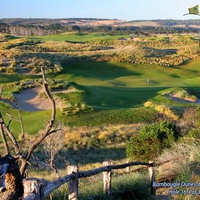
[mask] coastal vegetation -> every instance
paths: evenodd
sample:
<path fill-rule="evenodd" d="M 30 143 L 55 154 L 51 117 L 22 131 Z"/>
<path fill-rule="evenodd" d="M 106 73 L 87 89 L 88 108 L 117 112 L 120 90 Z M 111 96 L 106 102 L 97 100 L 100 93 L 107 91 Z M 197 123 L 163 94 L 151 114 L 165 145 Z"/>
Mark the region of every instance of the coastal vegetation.
<path fill-rule="evenodd" d="M 124 31 L 119 30 L 105 31 L 84 31 L 84 27 L 80 29 L 74 27 L 67 31 L 64 27 L 58 25 L 47 28 L 53 30 L 52 34 L 43 33 L 35 35 L 27 34 L 23 37 L 2 32 L 0 44 L 0 110 L 15 137 L 20 140 L 21 128 L 18 120 L 20 111 L 27 136 L 27 145 L 31 143 L 37 134 L 44 127 L 50 113 L 46 96 L 40 88 L 42 83 L 41 67 L 44 68 L 50 92 L 55 100 L 57 108 L 56 123 L 61 124 L 63 131 L 62 141 L 53 141 L 54 145 L 57 142 L 62 143 L 62 147 L 58 149 L 55 154 L 60 162 L 54 163 L 61 174 L 65 174 L 66 164 L 80 164 L 82 169 L 88 169 L 100 166 L 104 160 L 112 160 L 118 163 L 122 161 L 131 160 L 148 161 L 152 160 L 157 161 L 182 157 L 188 162 L 179 163 L 179 169 L 170 164 L 176 172 L 176 181 L 184 181 L 199 182 L 198 170 L 199 154 L 197 150 L 199 146 L 199 100 L 200 96 L 199 87 L 200 62 L 199 49 L 199 41 L 195 39 L 196 35 L 195 30 L 191 33 L 171 32 L 157 33 L 149 31 L 145 36 L 147 27 L 143 29 L 142 33 L 138 34 L 139 28 L 131 33 L 131 29 Z M 125 176 L 118 178 L 114 181 L 114 188 L 119 188 L 120 182 L 126 182 L 126 191 L 133 200 L 133 192 L 136 198 L 146 198 L 148 194 L 137 192 L 146 187 L 145 182 L 147 174 L 143 173 L 132 176 Z M 106 198 L 102 196 L 97 181 L 99 177 L 81 182 L 81 198 L 86 199 L 96 196 L 101 199 Z M 46 151 L 45 143 L 40 145 L 34 155 L 33 164 L 38 158 L 44 162 L 47 160 L 42 152 Z M 55 199 L 66 199 L 67 190 L 64 185 L 59 191 L 52 194 Z M 50 170 L 46 172 L 42 167 L 38 166 L 40 170 L 38 177 L 47 176 L 51 179 L 56 179 L 54 175 Z M 96 194 L 85 192 L 89 185 L 93 185 Z M 35 169 L 28 168 L 30 176 L 36 176 Z M 157 179 L 163 175 L 159 170 Z M 2 142 L 0 152 L 4 152 Z M 173 152 L 177 153 L 176 157 Z"/>

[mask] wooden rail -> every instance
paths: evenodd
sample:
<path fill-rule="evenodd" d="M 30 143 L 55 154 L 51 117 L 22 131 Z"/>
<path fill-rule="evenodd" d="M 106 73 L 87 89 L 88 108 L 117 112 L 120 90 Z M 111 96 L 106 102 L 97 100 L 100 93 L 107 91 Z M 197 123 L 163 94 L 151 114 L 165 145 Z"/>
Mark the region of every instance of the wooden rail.
<path fill-rule="evenodd" d="M 155 180 L 155 169 L 154 171 L 155 166 L 158 166 L 174 160 L 181 159 L 185 157 L 177 157 L 175 158 L 158 163 L 155 163 L 151 161 L 149 163 L 145 162 L 130 162 L 123 164 L 117 165 L 113 165 L 111 162 L 107 161 L 104 162 L 102 167 L 93 169 L 91 170 L 83 171 L 79 171 L 77 166 L 68 166 L 68 175 L 65 176 L 56 180 L 57 181 L 50 182 L 43 180 L 31 178 L 29 179 L 24 179 L 24 196 L 23 200 L 41 200 L 46 197 L 50 195 L 54 190 L 58 188 L 62 185 L 68 182 L 69 182 L 69 194 L 68 199 L 71 200 L 78 200 L 78 179 L 93 176 L 100 173 L 103 173 L 103 181 L 104 185 L 103 190 L 108 196 L 109 197 L 112 193 L 111 189 L 112 175 L 112 170 L 127 168 L 127 169 L 132 166 L 142 165 L 143 167 L 140 168 L 133 171 L 139 171 L 144 169 L 148 169 L 149 173 L 150 187 L 150 195 L 155 197 L 156 193 L 154 186 L 153 188 L 153 183 Z"/>
<path fill-rule="evenodd" d="M 121 169 L 136 165 L 143 165 L 148 166 L 152 165 L 152 164 L 144 162 L 131 162 L 127 163 L 119 165 L 109 165 L 98 168 L 91 170 L 83 171 L 79 171 L 78 176 L 79 178 L 92 176 L 100 173 L 106 171 L 110 171 L 116 169 Z"/>

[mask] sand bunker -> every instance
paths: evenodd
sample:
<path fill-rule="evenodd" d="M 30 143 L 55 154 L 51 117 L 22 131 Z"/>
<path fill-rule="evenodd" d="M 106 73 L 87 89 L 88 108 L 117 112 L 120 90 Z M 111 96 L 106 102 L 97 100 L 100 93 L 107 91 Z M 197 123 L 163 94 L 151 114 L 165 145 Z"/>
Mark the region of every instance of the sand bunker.
<path fill-rule="evenodd" d="M 20 92 L 21 93 L 14 94 L 15 100 L 20 110 L 29 111 L 49 110 L 51 109 L 51 104 L 48 98 L 43 97 L 39 94 L 44 91 L 43 90 L 41 87 L 37 87 L 32 89 L 27 89 Z M 61 93 L 59 92 L 66 93 L 73 92 L 74 89 L 68 89 L 66 90 L 61 90 L 53 92 L 54 93 Z M 62 107 L 62 102 L 58 101 L 56 101 L 56 107 L 58 108 Z"/>
<path fill-rule="evenodd" d="M 193 101 L 181 98 L 177 97 L 173 95 L 166 95 L 166 97 L 170 99 L 179 103 L 195 104 L 200 104 L 200 99 L 199 98 L 195 101 Z"/>
<path fill-rule="evenodd" d="M 51 109 L 51 105 L 48 99 L 43 97 L 43 98 L 39 96 L 39 95 L 42 90 L 40 87 L 38 87 L 31 89 L 27 89 L 18 93 L 13 96 L 15 96 L 15 100 L 17 104 L 19 109 L 21 110 L 30 111 L 47 110 Z"/>

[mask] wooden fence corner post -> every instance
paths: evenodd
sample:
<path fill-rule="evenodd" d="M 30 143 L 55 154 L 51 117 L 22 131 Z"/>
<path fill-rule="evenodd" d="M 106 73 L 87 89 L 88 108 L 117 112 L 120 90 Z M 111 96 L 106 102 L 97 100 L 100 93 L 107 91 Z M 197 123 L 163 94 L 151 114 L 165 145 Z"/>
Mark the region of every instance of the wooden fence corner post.
<path fill-rule="evenodd" d="M 149 169 L 150 183 L 150 195 L 152 196 L 156 196 L 156 190 L 154 186 L 153 188 L 153 184 L 155 181 L 155 177 L 154 162 L 153 161 L 149 161 L 149 166 L 150 164 L 148 171 Z"/>
<path fill-rule="evenodd" d="M 68 166 L 68 174 L 70 174 L 74 173 L 75 177 L 71 180 L 69 182 L 69 191 L 68 200 L 78 200 L 78 166 Z"/>
<path fill-rule="evenodd" d="M 29 200 L 33 199 L 35 200 L 39 200 L 43 199 L 43 195 L 44 197 L 43 191 L 46 186 L 46 184 L 44 180 L 42 180 L 35 178 L 25 178 L 27 179 L 23 179 L 23 183 L 24 191 L 23 200 Z"/>
<path fill-rule="evenodd" d="M 108 195 L 109 198 L 111 194 L 111 185 L 112 171 L 110 170 L 108 171 L 104 171 L 103 174 L 103 179 L 104 189 L 104 193 Z M 109 166 L 113 164 L 109 161 L 104 161 L 103 164 L 104 168 L 105 166 Z"/>

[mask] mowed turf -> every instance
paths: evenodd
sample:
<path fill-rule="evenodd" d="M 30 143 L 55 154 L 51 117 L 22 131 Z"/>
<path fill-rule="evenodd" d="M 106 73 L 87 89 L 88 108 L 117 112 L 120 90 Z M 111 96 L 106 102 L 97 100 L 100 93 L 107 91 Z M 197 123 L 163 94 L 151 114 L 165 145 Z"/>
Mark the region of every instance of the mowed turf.
<path fill-rule="evenodd" d="M 44 41 L 54 41 L 61 42 L 65 41 L 78 42 L 84 42 L 96 40 L 114 40 L 120 38 L 129 38 L 130 36 L 126 34 L 121 34 L 123 35 L 117 34 L 109 34 L 95 33 L 87 34 L 69 33 L 65 33 L 61 34 L 57 34 L 45 36 L 37 37 L 34 36 L 28 37 L 30 39 Z"/>
<path fill-rule="evenodd" d="M 57 78 L 68 79 L 66 80 L 74 81 L 80 85 L 82 85 L 87 93 L 84 100 L 88 104 L 95 107 L 100 108 L 112 109 L 113 108 L 129 108 L 142 106 L 146 101 L 151 99 L 158 95 L 161 90 L 173 87 L 178 87 L 189 88 L 194 87 L 197 92 L 200 85 L 199 79 L 200 68 L 197 61 L 191 63 L 177 67 L 165 67 L 156 65 L 142 64 L 128 64 L 122 63 L 100 62 L 90 62 L 69 64 L 64 67 L 64 74 L 57 76 Z"/>

